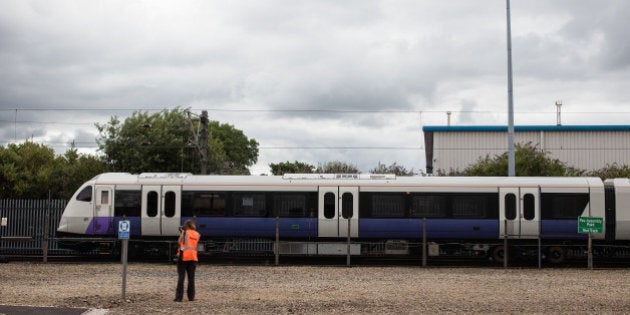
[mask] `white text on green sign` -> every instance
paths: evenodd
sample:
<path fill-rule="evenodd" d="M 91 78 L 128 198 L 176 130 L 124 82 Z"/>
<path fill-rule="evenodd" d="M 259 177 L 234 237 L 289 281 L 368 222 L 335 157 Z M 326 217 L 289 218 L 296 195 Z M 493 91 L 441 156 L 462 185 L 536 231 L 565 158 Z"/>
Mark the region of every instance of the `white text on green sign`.
<path fill-rule="evenodd" d="M 578 233 L 588 234 L 592 233 L 603 234 L 603 218 L 599 217 L 578 217 Z"/>

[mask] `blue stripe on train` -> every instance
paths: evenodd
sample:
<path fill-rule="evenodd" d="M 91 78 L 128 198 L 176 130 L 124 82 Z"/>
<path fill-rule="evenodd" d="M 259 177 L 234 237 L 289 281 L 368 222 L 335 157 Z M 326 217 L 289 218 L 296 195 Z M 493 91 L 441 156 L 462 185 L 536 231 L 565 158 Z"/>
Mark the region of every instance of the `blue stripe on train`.
<path fill-rule="evenodd" d="M 275 237 L 275 218 L 200 217 L 195 219 L 199 230 L 204 236 L 221 237 Z M 498 220 L 466 220 L 444 219 L 427 219 L 427 237 L 437 239 L 494 239 L 499 238 L 499 225 Z M 422 238 L 422 219 L 398 219 L 384 218 L 382 219 L 359 219 L 359 234 L 361 238 Z M 588 238 L 587 234 L 580 234 L 577 230 L 577 220 L 542 220 L 541 225 L 541 239 L 564 239 L 571 240 Z M 280 218 L 280 237 L 298 238 L 317 237 L 318 226 L 316 218 Z M 105 235 L 116 236 L 120 217 L 112 218 L 94 218 L 86 234 L 91 235 Z M 127 217 L 131 222 L 131 235 L 140 235 L 141 231 L 140 217 Z M 94 229 L 94 222 L 100 228 Z M 183 222 L 191 218 L 181 218 Z"/>
<path fill-rule="evenodd" d="M 578 233 L 578 222 L 575 218 L 574 220 L 543 220 L 541 223 L 541 230 L 540 234 L 542 239 L 567 239 L 571 240 L 580 239 L 587 239 L 589 234 L 582 234 Z"/>
<path fill-rule="evenodd" d="M 427 238 L 438 239 L 497 239 L 499 236 L 499 227 L 498 220 L 494 219 L 427 219 Z M 422 219 L 398 219 L 385 218 L 381 219 L 359 219 L 359 234 L 361 238 L 422 238 Z"/>

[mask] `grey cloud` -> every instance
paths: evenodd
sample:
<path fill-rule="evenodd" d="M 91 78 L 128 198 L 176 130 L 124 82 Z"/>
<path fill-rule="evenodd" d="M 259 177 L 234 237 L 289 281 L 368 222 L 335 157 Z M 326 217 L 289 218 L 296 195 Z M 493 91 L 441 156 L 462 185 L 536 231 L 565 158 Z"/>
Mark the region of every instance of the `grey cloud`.
<path fill-rule="evenodd" d="M 439 111 L 439 122 L 447 121 L 441 111 L 462 109 L 474 112 L 457 116 L 461 124 L 491 123 L 474 111 L 493 109 L 504 110 L 506 94 L 505 2 L 475 1 L 321 1 L 177 2 L 110 1 L 101 3 L 68 1 L 43 2 L 6 0 L 0 14 L 0 107 L 51 109 L 46 119 L 59 121 L 43 129 L 65 129 L 53 135 L 60 142 L 74 136 L 78 143 L 95 132 L 94 126 L 63 125 L 70 120 L 66 112 L 53 118 L 53 110 L 63 108 L 119 108 L 127 111 L 79 111 L 70 121 L 101 122 L 116 114 L 123 119 L 137 109 L 163 109 L 178 106 L 199 109 L 269 109 L 278 111 L 242 113 L 213 113 L 239 128 L 244 128 L 248 136 L 270 143 L 288 143 L 294 146 L 316 143 L 384 143 L 380 136 L 365 135 L 366 126 L 388 136 L 394 145 L 405 146 L 419 138 L 420 126 L 406 120 L 420 121 L 415 111 Z M 629 54 L 627 40 L 629 4 L 624 1 L 566 0 L 512 1 L 516 104 L 550 104 L 557 95 L 568 95 L 571 104 L 591 104 L 595 98 L 607 108 L 627 104 Z M 261 157 L 308 159 L 325 162 L 333 158 L 361 160 L 357 164 L 375 166 L 377 161 L 414 163 L 417 152 L 332 152 L 290 151 L 281 153 L 261 152 Z M 46 134 L 42 128 L 25 125 L 18 132 L 12 128 L 12 112 L 0 111 L 0 139 L 8 140 Z M 336 127 L 336 135 L 310 130 L 326 124 Z M 282 124 L 300 124 L 288 134 L 282 132 Z M 19 119 L 43 120 L 26 112 L 19 112 Z M 372 112 L 383 110 L 410 111 L 409 115 Z M 581 91 L 596 90 L 596 97 Z M 503 124 L 504 119 L 491 122 Z"/>

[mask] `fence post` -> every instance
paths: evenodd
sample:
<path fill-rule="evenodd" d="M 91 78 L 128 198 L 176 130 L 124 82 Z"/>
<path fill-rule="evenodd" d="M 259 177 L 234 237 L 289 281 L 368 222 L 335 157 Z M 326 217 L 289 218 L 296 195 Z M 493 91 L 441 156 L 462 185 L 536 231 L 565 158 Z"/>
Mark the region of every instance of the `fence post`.
<path fill-rule="evenodd" d="M 588 268 L 589 270 L 593 270 L 593 259 L 592 240 L 592 233 L 588 233 Z"/>
<path fill-rule="evenodd" d="M 540 235 L 540 231 L 538 237 L 538 269 L 542 269 L 542 243 Z"/>
<path fill-rule="evenodd" d="M 422 230 L 423 230 L 422 252 L 422 266 L 425 267 L 426 267 L 427 263 L 427 242 L 426 223 L 426 217 L 424 217 L 423 220 Z"/>
<path fill-rule="evenodd" d="M 50 228 L 48 225 L 50 222 L 50 213 L 51 193 L 49 189 L 48 191 L 48 202 L 46 206 L 46 213 L 44 216 L 44 239 L 42 242 L 42 253 L 44 257 L 44 262 L 47 263 L 48 261 L 48 235 L 50 232 Z"/>
<path fill-rule="evenodd" d="M 276 224 L 276 237 L 274 245 L 275 259 L 275 265 L 278 266 L 279 264 L 279 215 L 277 215 L 276 218 L 275 222 Z"/>
<path fill-rule="evenodd" d="M 509 257 L 508 251 L 509 253 L 508 246 L 508 224 L 507 220 L 508 219 L 504 220 L 504 243 L 503 247 L 504 251 L 504 256 L 503 267 L 507 269 L 508 265 L 508 255 Z"/>
<path fill-rule="evenodd" d="M 351 257 L 351 219 L 353 217 L 350 217 L 349 219 L 348 217 L 348 222 L 347 241 L 347 266 L 350 267 L 351 260 L 350 255 Z"/>
<path fill-rule="evenodd" d="M 49 230 L 49 219 L 51 200 L 51 191 L 49 190 L 47 205 L 45 212 L 44 225 L 44 236 L 42 244 L 43 254 L 43 262 L 47 264 L 48 256 L 48 252 Z"/>

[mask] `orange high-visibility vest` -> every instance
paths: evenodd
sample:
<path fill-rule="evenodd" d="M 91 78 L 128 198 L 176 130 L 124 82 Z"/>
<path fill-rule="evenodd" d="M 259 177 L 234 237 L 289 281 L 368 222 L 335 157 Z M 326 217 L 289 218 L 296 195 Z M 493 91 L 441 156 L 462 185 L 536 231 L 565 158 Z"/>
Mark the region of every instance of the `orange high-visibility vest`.
<path fill-rule="evenodd" d="M 180 245 L 179 252 L 180 257 L 182 261 L 198 261 L 197 248 L 198 242 L 200 238 L 200 234 L 193 230 L 186 230 L 184 233 L 184 239 L 178 244 Z"/>

